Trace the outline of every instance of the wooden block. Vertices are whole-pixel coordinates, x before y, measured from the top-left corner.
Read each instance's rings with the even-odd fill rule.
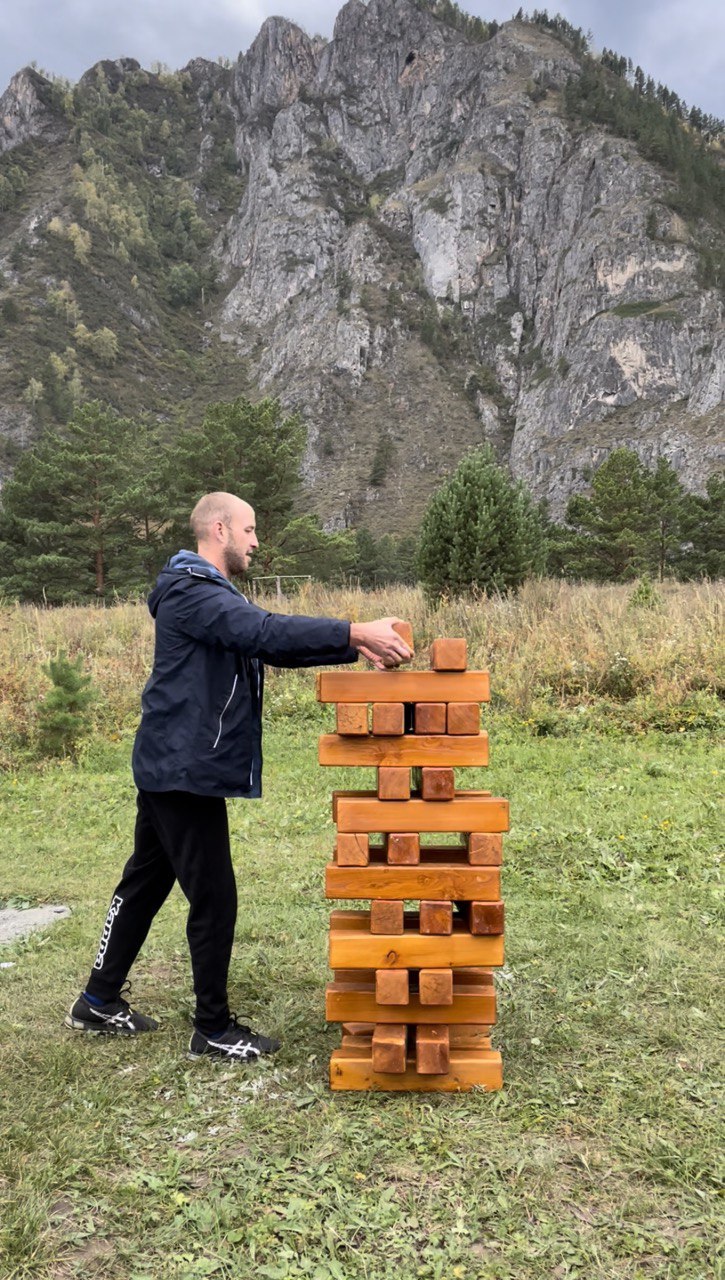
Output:
[[[446,704],[442,702],[416,702],[414,713],[414,734],[429,735],[444,735],[446,731]]]
[[[504,934],[504,903],[500,901],[489,902],[479,901],[460,904],[464,907],[464,915],[471,933],[476,936]]]
[[[336,864],[337,868],[350,867],[365,867],[369,861],[369,836],[361,833],[341,833],[337,835],[335,852]]]
[[[508,830],[508,801],[475,791],[457,792],[452,801],[426,801],[416,798],[405,801],[382,801],[369,793],[355,796],[339,793],[336,804],[336,819],[339,831],[381,832],[388,833],[404,831],[433,832],[501,832]]]
[[[450,767],[457,766],[480,766],[489,764],[488,736],[485,732],[469,736],[450,737],[439,735],[404,735],[401,727],[399,737],[397,728],[388,735],[376,733],[375,705],[373,711],[373,734],[363,738],[344,737],[336,734],[322,735],[319,740],[318,757],[320,765],[345,766],[400,766],[409,767],[433,765]],[[381,708],[399,707],[402,713],[405,704],[383,704],[378,704]]]
[[[371,851],[369,863],[329,863],[325,875],[325,893],[328,898],[352,900],[359,899],[442,900],[447,897],[457,901],[499,901],[501,874],[499,868],[468,865],[465,850],[424,848],[420,852],[420,862],[413,865],[387,864],[379,851]],[[352,839],[368,839],[358,836]]]
[[[452,902],[448,901],[420,901],[419,925],[420,933],[430,935],[451,935],[453,927]]]
[[[455,777],[453,768],[424,766],[420,770],[420,793],[423,800],[437,800],[444,801],[453,800],[455,793]]]
[[[421,1005],[426,1006],[432,1005],[437,1006],[453,1004],[453,971],[444,969],[423,969],[419,970],[418,985],[419,1000]]]
[[[425,991],[431,999],[439,994],[444,995],[444,975],[451,975],[451,970],[421,970],[421,973],[440,973],[440,981],[434,983],[428,979],[417,992],[409,988],[408,970],[378,970],[377,981],[368,983],[349,981],[328,983],[326,989],[326,1019],[331,1022],[342,1022],[347,1029],[356,1029],[370,1022],[440,1023],[454,1025],[492,1025],[496,1019],[496,996],[493,984],[459,982],[457,970],[453,975],[452,998],[448,1003],[424,1003],[423,996]]]
[[[410,796],[410,769],[402,767],[379,767],[377,771],[377,795],[380,800],[408,800]]]
[[[477,735],[480,730],[480,704],[472,702],[464,702],[460,703],[450,702],[447,707],[447,734],[452,735]]]
[[[478,1087],[488,1091],[501,1089],[503,1082],[501,1053],[488,1049],[458,1049],[450,1051],[450,1069],[444,1074],[427,1075],[417,1072],[415,1059],[409,1057],[403,1074],[376,1073],[372,1066],[372,1049],[352,1047],[333,1051],[330,1064],[330,1087],[336,1091],[346,1090],[460,1092]]]
[[[399,1074],[405,1072],[407,1056],[407,1026],[403,1024],[382,1024],[376,1024],[372,1039],[372,1066],[374,1071]]]
[[[491,1025],[482,1024],[478,1025],[457,1025],[449,1027],[449,1041],[451,1050],[462,1048],[469,1048],[491,1049]]]
[[[395,736],[404,734],[404,703],[387,702],[374,702],[372,708],[372,735],[382,735]],[[376,759],[368,763],[379,763]],[[322,759],[319,763],[326,763]]]
[[[444,1074],[450,1070],[450,1051],[448,1026],[419,1024],[416,1028],[416,1068],[419,1074]]]
[[[329,938],[329,962],[332,969],[417,969],[430,967],[459,969],[471,966],[500,966],[504,961],[504,936],[472,936],[460,918],[453,920],[453,932],[447,936],[421,934],[415,926],[406,922],[403,935],[373,935],[369,929],[369,911],[336,911],[331,912]]]
[[[337,733],[341,735],[368,735],[368,708],[367,703],[356,704],[352,703],[339,703],[336,709]]]
[[[469,862],[474,865],[496,866],[502,864],[502,834],[495,834],[479,832],[472,832],[468,835],[467,846]]]
[[[333,822],[337,823],[338,807],[338,802],[340,797],[368,797],[375,796],[376,792],[365,789],[356,789],[352,790],[333,790],[331,795],[332,805],[332,814]]]
[[[386,900],[375,900],[371,902],[370,915],[370,929],[372,934],[402,934],[404,926],[404,901]]]
[[[412,627],[411,624],[405,621],[399,621],[392,624],[394,629],[411,651],[413,654],[415,650]]]
[[[465,671],[467,664],[467,643],[465,639],[441,638],[434,640],[430,647],[430,667],[436,671]]]
[[[410,998],[410,990],[409,973],[407,969],[391,970],[378,968],[375,972],[375,983],[374,998],[375,1004],[385,1006],[401,1006],[408,1005]],[[371,1014],[377,1018],[377,1014],[370,1004],[365,1004],[366,1016]],[[327,1020],[338,1021],[336,1017],[332,1016]]]
[[[393,866],[412,865],[419,863],[420,857],[420,836],[416,833],[392,832],[387,835],[386,847],[387,862]]]
[[[330,671],[318,673],[316,683],[318,701],[339,703],[400,702],[489,702],[490,685],[488,672],[474,671],[452,672],[398,670],[385,671]]]

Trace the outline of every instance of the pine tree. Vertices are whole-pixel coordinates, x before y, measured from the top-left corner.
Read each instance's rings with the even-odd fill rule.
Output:
[[[56,659],[51,659],[43,669],[54,685],[41,704],[38,716],[38,749],[41,754],[53,756],[74,756],[80,739],[87,731],[89,726],[89,708],[96,695],[91,685],[91,678],[83,673],[83,661],[80,655],[75,662],[70,661],[66,653],[60,652]]]
[[[282,572],[309,573],[327,578],[350,564],[354,554],[351,534],[326,535],[315,516],[296,516],[295,503],[301,488],[300,470],[306,441],[305,429],[297,415],[284,416],[279,401],[267,398],[255,404],[243,396],[231,402],[220,402],[208,406],[200,426],[182,432],[165,454],[168,510],[171,520],[166,536],[168,551],[189,545],[189,515],[196,502],[204,493],[218,490],[231,492],[251,503],[255,510],[260,549],[255,558],[255,570],[260,573]]]
[[[685,547],[680,569],[681,576],[717,578],[725,576],[725,472],[721,471],[708,478],[705,495],[690,494],[685,498],[682,522]]]
[[[649,493],[647,472],[635,452],[624,448],[614,450],[593,476],[591,498],[578,495],[569,500],[566,515],[567,523],[576,533],[568,563],[568,571],[576,575],[605,581],[634,578],[649,567],[648,541],[652,536],[652,522],[648,509]]]
[[[568,503],[566,519],[573,534],[560,540],[559,555],[568,573],[608,581],[625,580],[644,574],[656,575],[661,582],[668,571],[678,573],[684,536],[685,493],[671,464],[664,458],[659,458],[653,471],[648,470],[633,451],[622,448],[614,451],[594,474],[590,498],[578,494]]]
[[[66,427],[49,430],[36,445],[22,454],[12,477],[3,488],[0,518],[0,582],[9,595],[54,603],[91,597],[101,598],[128,587],[129,546],[135,541],[132,494],[135,424],[95,401],[79,407]]]
[[[659,457],[654,471],[648,477],[649,507],[654,527],[653,542],[653,557],[660,582],[664,581],[665,573],[668,568],[675,569],[679,558],[683,535],[684,490],[671,464],[665,458]]]
[[[530,574],[542,571],[544,560],[544,535],[542,517],[525,488],[512,480],[496,462],[492,451],[487,445],[464,457],[451,478],[432,498],[423,520],[418,563],[420,576],[428,596],[456,595],[484,591],[506,591],[517,588]]]

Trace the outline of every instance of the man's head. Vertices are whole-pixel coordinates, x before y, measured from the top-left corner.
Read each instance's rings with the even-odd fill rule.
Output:
[[[232,494],[223,492],[212,492],[201,498],[191,513],[190,525],[197,542],[199,554],[213,564],[227,577],[243,573],[249,566],[252,554],[258,546],[255,529],[255,512],[248,503]]]

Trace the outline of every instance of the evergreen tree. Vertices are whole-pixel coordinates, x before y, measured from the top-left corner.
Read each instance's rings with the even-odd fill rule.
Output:
[[[683,532],[685,545],[680,574],[687,577],[707,577],[713,579],[725,576],[725,472],[721,471],[711,476],[707,482],[705,495],[686,495],[683,514]]]
[[[199,427],[183,431],[166,453],[166,479],[171,520],[166,539],[169,551],[189,543],[189,515],[198,498],[208,491],[229,491],[248,501],[255,509],[260,549],[255,558],[255,569],[260,573],[282,572],[307,573],[327,578],[350,564],[353,556],[352,534],[326,535],[316,517],[295,515],[295,503],[301,488],[300,470],[306,439],[304,426],[296,415],[284,416],[278,400],[267,398],[255,404],[243,396],[233,401],[210,404]]]
[[[451,478],[432,498],[423,520],[418,565],[421,580],[428,596],[457,595],[480,591],[505,591],[517,588],[530,574],[542,571],[544,560],[544,533],[541,515],[526,489],[512,479],[496,462],[491,448],[486,446],[464,457]]]
[[[568,503],[566,520],[574,536],[563,534],[553,540],[564,568],[570,574],[606,581],[629,579],[642,574],[656,575],[662,582],[667,572],[680,573],[686,535],[684,522],[687,498],[675,471],[665,458],[659,457],[653,471],[648,470],[633,451],[623,448],[614,451],[595,473],[590,497],[576,496]]]
[[[41,704],[38,716],[38,748],[41,754],[53,756],[74,756],[79,740],[89,728],[89,708],[96,695],[88,675],[83,674],[83,661],[80,655],[75,662],[70,661],[66,653],[60,653],[56,659],[51,659],[43,669],[54,685]]]
[[[605,581],[633,578],[646,571],[649,566],[653,524],[648,506],[650,495],[647,472],[635,452],[621,447],[612,452],[593,477],[591,498],[576,494],[567,505],[566,522],[575,532],[568,559],[568,570],[575,575]]]
[[[649,508],[654,526],[652,556],[660,582],[664,581],[666,569],[675,569],[680,556],[683,537],[684,491],[672,466],[665,458],[660,457],[647,482],[649,494]]]
[[[135,424],[95,401],[79,407],[66,427],[49,430],[36,445],[22,454],[12,477],[3,488],[0,522],[0,582],[9,595],[55,603],[91,597],[103,599],[116,590],[128,590],[129,547],[135,540],[132,493]]]

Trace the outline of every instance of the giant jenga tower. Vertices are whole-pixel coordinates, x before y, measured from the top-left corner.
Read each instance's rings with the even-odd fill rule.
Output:
[[[330,1085],[337,1090],[459,1090],[502,1087],[501,1055],[489,1046],[496,1005],[491,967],[503,964],[503,904],[500,897],[501,833],[508,829],[508,803],[486,792],[455,789],[454,768],[488,764],[488,735],[480,730],[480,703],[489,700],[489,673],[468,671],[465,639],[440,639],[430,647],[430,671],[332,672],[317,675],[318,700],[337,703],[337,733],[321,736],[319,751],[320,764],[377,767],[377,791],[333,792],[333,816],[337,829],[335,856],[325,872],[327,898],[370,901],[370,910],[335,910],[331,913],[329,959],[335,977],[326,990],[326,1019],[343,1024],[342,1046],[331,1054]],[[427,844],[428,833],[456,833],[459,844]],[[374,833],[382,833],[382,844],[370,844]],[[407,911],[404,904],[412,900],[419,909]],[[400,630],[411,647],[413,635]]]

